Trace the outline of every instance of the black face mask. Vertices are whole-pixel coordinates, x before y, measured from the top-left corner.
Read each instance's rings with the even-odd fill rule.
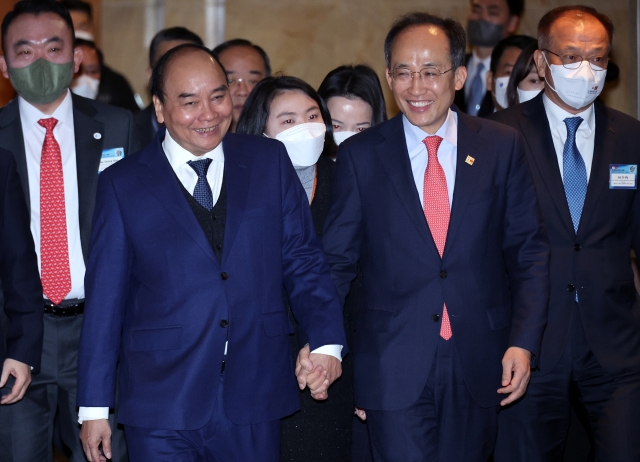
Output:
[[[469,42],[472,46],[485,47],[493,47],[502,39],[503,31],[503,26],[498,24],[491,23],[484,20],[468,20],[467,27],[467,33]]]

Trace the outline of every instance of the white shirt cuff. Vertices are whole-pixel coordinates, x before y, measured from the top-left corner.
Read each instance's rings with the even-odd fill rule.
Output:
[[[336,358],[340,361],[342,361],[341,353],[343,346],[341,345],[325,345],[314,350],[310,352],[312,353],[319,354],[323,354],[332,356]]]
[[[109,407],[79,407],[78,423],[81,424],[87,420],[93,420],[108,419],[109,413]]]

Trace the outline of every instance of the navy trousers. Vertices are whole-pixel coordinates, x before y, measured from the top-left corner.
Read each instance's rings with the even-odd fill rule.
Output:
[[[237,425],[230,421],[224,413],[223,398],[224,375],[222,374],[215,407],[211,418],[205,427],[197,430],[183,431],[144,428],[125,426],[125,434],[127,439],[130,461],[135,462],[161,461],[184,462],[244,462],[251,461],[278,462],[280,445],[280,419],[255,425]]]
[[[576,302],[570,335],[560,360],[552,371],[542,376],[536,371],[532,372],[530,382],[525,396],[515,404],[501,411],[499,415],[499,433],[495,456],[495,462],[541,462],[562,461],[571,417],[571,402],[575,405],[577,414],[585,417],[592,449],[589,461],[640,462],[640,444],[637,439],[640,434],[640,371],[634,371],[624,374],[614,375],[607,372],[598,362],[587,342],[581,320],[580,307]]]
[[[374,459],[378,462],[422,462],[445,461],[486,462],[491,455],[494,448],[497,430],[497,420],[498,406],[483,409],[475,403],[469,393],[464,380],[453,342],[439,339],[435,360],[422,393],[418,400],[408,408],[396,411],[366,410]],[[496,377],[496,383],[499,388],[500,377]]]

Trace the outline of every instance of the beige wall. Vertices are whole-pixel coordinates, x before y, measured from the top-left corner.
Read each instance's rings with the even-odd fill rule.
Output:
[[[469,0],[226,0],[226,38],[243,37],[260,44],[271,57],[273,70],[300,77],[317,87],[328,71],[344,63],[365,63],[371,65],[383,79],[384,75],[383,40],[390,25],[398,15],[415,10],[423,10],[443,16],[451,16],[465,23]],[[107,62],[128,77],[135,88],[147,100],[146,88],[147,48],[148,44],[144,44],[144,0],[102,0],[102,42]],[[617,85],[605,89],[605,100],[613,107],[633,115],[637,115],[636,65],[636,25],[635,0],[614,0],[604,1],[584,0],[585,4],[594,6],[611,17],[615,25],[614,59],[621,69],[620,80]],[[165,26],[183,25],[204,36],[204,0],[165,0]],[[570,0],[527,0],[527,9],[518,32],[534,35],[538,19],[551,8],[574,3]],[[391,113],[395,109],[391,96],[383,82]]]

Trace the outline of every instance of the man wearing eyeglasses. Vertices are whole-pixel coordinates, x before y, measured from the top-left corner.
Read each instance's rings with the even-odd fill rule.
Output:
[[[640,124],[637,120],[607,107],[596,99],[600,93],[606,76],[614,28],[609,18],[590,7],[574,6],[554,9],[541,18],[538,28],[539,49],[534,56],[538,74],[545,79],[545,91],[531,101],[495,114],[494,118],[521,131],[526,141],[527,155],[551,245],[550,281],[551,287],[547,327],[544,334],[538,369],[532,371],[529,389],[522,400],[500,414],[500,427],[495,461],[554,461],[562,459],[570,418],[570,405],[575,405],[577,415],[583,416],[591,437],[591,460],[624,462],[640,460],[640,446],[637,437],[640,433],[640,306],[633,281],[629,251],[640,251],[640,198],[637,188],[637,169],[640,164]]]
[[[364,278],[363,299],[352,350],[355,358],[355,400],[359,415],[368,420],[375,460],[394,461],[428,460],[486,462],[493,451],[497,430],[497,410],[522,396],[527,386],[531,362],[538,356],[548,301],[548,242],[537,208],[536,195],[519,136],[514,129],[461,113],[452,105],[455,91],[463,87],[466,76],[464,64],[465,34],[461,24],[424,13],[412,13],[397,20],[385,39],[387,82],[402,113],[387,122],[371,128],[341,144],[336,167],[332,205],[325,224],[323,244],[339,294],[344,299],[360,265]]]
[[[230,131],[235,132],[240,115],[245,102],[251,92],[258,82],[271,75],[271,67],[269,57],[261,47],[245,39],[232,39],[217,46],[212,51],[226,70],[229,81],[229,88],[233,106],[233,117]]]

